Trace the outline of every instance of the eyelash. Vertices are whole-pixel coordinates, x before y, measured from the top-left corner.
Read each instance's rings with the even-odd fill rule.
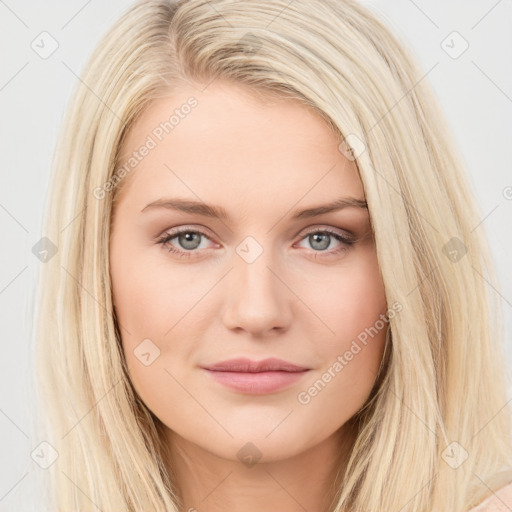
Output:
[[[329,229],[318,229],[305,233],[301,239],[302,240],[311,235],[320,233],[330,235],[343,244],[337,249],[329,251],[314,251],[313,258],[326,258],[335,256],[349,250],[354,245],[356,241],[345,237],[336,232]],[[177,249],[173,246],[169,244],[171,240],[184,233],[192,233],[201,235],[209,239],[207,234],[198,230],[185,228],[169,233],[164,233],[164,235],[158,238],[156,243],[167,246],[168,251],[174,254],[180,258],[189,258],[194,257],[193,254],[199,252],[196,250],[185,251]]]

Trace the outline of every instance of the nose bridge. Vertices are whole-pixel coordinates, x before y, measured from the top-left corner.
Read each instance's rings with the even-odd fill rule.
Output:
[[[230,281],[228,295],[228,305],[225,317],[226,325],[231,328],[239,327],[252,332],[270,330],[276,327],[284,327],[290,318],[290,312],[286,288],[280,279],[276,277],[276,269],[281,268],[280,264],[275,260],[273,249],[249,235],[236,247]]]

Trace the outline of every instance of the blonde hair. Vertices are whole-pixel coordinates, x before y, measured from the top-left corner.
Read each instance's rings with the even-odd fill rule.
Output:
[[[45,234],[60,250],[41,270],[36,348],[42,424],[59,457],[50,469],[53,510],[90,510],[94,504],[104,511],[131,510],[179,511],[180,503],[173,476],[165,471],[161,424],[138,397],[130,383],[120,343],[120,329],[113,310],[109,265],[110,220],[119,188],[119,149],[130,128],[151,101],[189,83],[203,88],[217,78],[241,85],[261,99],[290,99],[317,111],[340,138],[341,148],[360,147],[353,155],[366,195],[388,304],[398,301],[404,309],[390,321],[390,352],[376,391],[353,420],[358,428],[345,472],[339,474],[332,511],[465,511],[511,480],[512,452],[510,410],[505,406],[507,377],[503,355],[501,305],[487,283],[499,288],[482,230],[477,228],[482,217],[469,186],[464,165],[426,78],[402,43],[371,12],[352,0],[185,0],[143,0],[129,8],[97,46],[74,93],[55,154],[51,188],[45,220]],[[468,458],[456,469],[446,462],[446,450],[467,451]]]

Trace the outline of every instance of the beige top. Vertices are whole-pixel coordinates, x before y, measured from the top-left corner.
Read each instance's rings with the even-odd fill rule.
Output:
[[[497,491],[488,498],[481,503],[475,508],[471,509],[469,512],[512,512],[512,482]]]

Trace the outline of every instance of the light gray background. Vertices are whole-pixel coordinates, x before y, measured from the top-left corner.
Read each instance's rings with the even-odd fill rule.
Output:
[[[73,86],[90,53],[100,37],[131,2],[118,0],[107,2],[75,0],[66,2],[48,1],[43,3],[0,0],[0,48],[1,55],[0,92],[1,124],[0,128],[1,154],[0,218],[2,238],[0,285],[0,313],[2,317],[2,336],[0,420],[1,441],[0,510],[28,510],[28,499],[36,494],[34,484],[38,473],[43,471],[30,458],[31,451],[43,440],[31,427],[34,404],[30,381],[33,343],[31,336],[34,290],[39,261],[30,250],[41,237],[41,218],[48,185],[49,168],[58,129]],[[411,45],[428,75],[464,155],[482,211],[482,222],[478,228],[487,231],[502,287],[498,292],[502,297],[506,332],[509,341],[512,307],[512,282],[509,267],[512,261],[512,187],[512,121],[512,30],[512,3],[500,0],[395,0],[374,0],[362,2],[381,14],[394,31]],[[44,31],[49,32],[58,43],[58,48],[48,59],[42,59],[30,45]],[[470,47],[457,59],[450,57],[440,45],[454,31],[459,32]],[[507,348],[510,364],[512,347],[508,342]],[[454,52],[460,43],[454,39]]]

